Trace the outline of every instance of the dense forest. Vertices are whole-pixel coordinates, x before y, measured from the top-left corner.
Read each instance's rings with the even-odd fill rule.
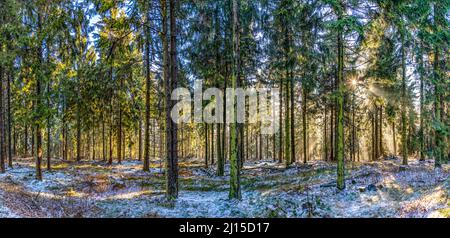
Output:
[[[199,217],[383,217],[450,216],[449,192],[450,118],[449,41],[450,1],[446,0],[181,0],[33,0],[0,0],[0,217],[120,217]],[[220,122],[175,121],[171,114],[177,103],[171,92],[180,87],[195,92],[195,81],[201,81],[203,89],[275,88],[279,90],[278,116],[272,119],[280,129],[272,134],[262,133],[262,122],[241,122],[235,120]],[[217,109],[217,97],[202,98],[200,107],[226,115],[226,104]],[[244,107],[262,103],[247,100]],[[256,117],[262,117],[265,112],[258,111]]]

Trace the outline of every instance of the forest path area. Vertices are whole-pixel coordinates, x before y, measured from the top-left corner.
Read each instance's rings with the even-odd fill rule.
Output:
[[[204,169],[201,160],[185,159],[180,161],[179,198],[175,201],[168,201],[164,198],[165,186],[165,178],[159,162],[152,163],[150,172],[143,172],[141,162],[137,161],[127,161],[109,166],[103,162],[86,161],[82,162],[67,162],[57,159],[53,160],[52,172],[44,170],[43,181],[34,180],[35,171],[33,158],[16,159],[13,168],[0,175],[0,217],[450,217],[450,166],[445,164],[441,170],[434,170],[432,161],[423,161],[411,160],[409,166],[403,167],[399,159],[393,159],[367,163],[347,164],[346,177],[346,189],[340,192],[335,188],[336,178],[336,168],[334,164],[321,161],[312,161],[307,164],[294,165],[286,169],[284,165],[268,161],[246,162],[241,176],[242,192],[242,201],[228,200],[228,166],[224,177],[215,176],[215,168]]]

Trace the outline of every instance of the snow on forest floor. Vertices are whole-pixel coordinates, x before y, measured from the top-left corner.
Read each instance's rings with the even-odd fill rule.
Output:
[[[400,166],[401,160],[395,159],[351,165],[347,163],[346,180],[346,189],[340,192],[335,188],[336,178],[336,165],[318,160],[293,166],[287,169],[283,165],[268,161],[246,162],[241,176],[242,192],[242,201],[228,200],[228,166],[224,177],[216,177],[214,168],[204,169],[201,160],[190,159],[180,160],[179,197],[176,201],[167,201],[164,197],[165,178],[162,172],[160,163],[151,163],[151,172],[143,172],[141,163],[137,161],[127,161],[109,166],[102,162],[65,162],[58,159],[53,160],[53,168],[51,172],[44,170],[44,181],[36,181],[33,159],[16,159],[13,169],[8,169],[5,174],[0,174],[0,217],[450,217],[450,166],[445,164],[441,170],[434,170],[432,161],[420,162],[412,159],[407,167]]]

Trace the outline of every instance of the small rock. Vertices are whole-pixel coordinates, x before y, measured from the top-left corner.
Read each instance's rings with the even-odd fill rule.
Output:
[[[358,187],[359,192],[365,192],[366,191],[366,187]]]

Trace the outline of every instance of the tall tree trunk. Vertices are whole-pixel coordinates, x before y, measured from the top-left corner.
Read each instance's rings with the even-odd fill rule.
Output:
[[[12,157],[17,156],[17,138],[18,140],[17,127],[15,126],[15,122],[13,125],[13,151],[12,156],[14,156]]]
[[[77,116],[76,114],[77,120],[77,150],[76,159],[78,162],[81,161],[81,125],[80,106],[81,108],[80,102],[77,102]],[[77,101],[81,100],[78,97]]]
[[[282,163],[283,157],[283,115],[282,110],[283,106],[283,83],[284,85],[283,79],[281,76],[279,82],[280,87],[280,91],[281,95],[280,95],[279,114],[279,119],[280,129],[278,133],[279,137],[278,154],[278,162],[281,163]]]
[[[217,175],[219,176],[223,176],[224,171],[223,157],[222,138],[221,132],[222,132],[221,128],[223,125],[221,124],[217,124],[217,140],[216,138],[217,144]]]
[[[440,40],[435,43],[434,47],[433,74],[435,85],[434,105],[435,111],[435,121],[437,125],[438,123],[437,130],[435,127],[435,139],[436,143],[435,154],[435,168],[440,168],[444,158],[445,144],[444,142],[445,138],[444,132],[446,130],[442,128],[445,122],[443,116],[444,116],[445,108],[443,108],[443,95],[442,91],[446,89],[442,81],[445,76],[445,72],[443,69],[441,72],[440,53],[440,49],[444,48]],[[445,12],[445,8],[442,1],[435,1],[434,6],[434,28],[435,34],[439,34],[439,31],[443,31],[443,30],[446,25]]]
[[[420,146],[419,144],[420,161],[424,161],[425,160],[424,151],[424,139],[425,141],[424,128],[424,81],[423,77],[424,71],[423,58],[422,47],[423,49],[423,44],[421,44],[419,48],[418,60],[419,62],[419,73],[420,89],[419,87],[420,93],[420,122],[419,140]]]
[[[395,125],[395,121],[393,121],[392,124],[393,141],[394,151],[394,155],[397,155],[397,151],[396,136]]]
[[[401,93],[401,109],[402,131],[402,157],[403,159],[402,164],[407,166],[408,162],[408,153],[407,148],[408,150],[407,137],[407,131],[406,110],[406,106],[407,108],[406,101],[406,62],[405,41],[405,29],[401,29],[401,62],[402,72]]]
[[[139,120],[138,131],[138,161],[142,161],[142,124],[141,120]]]
[[[375,155],[374,160],[377,160],[379,157],[379,133],[378,116],[378,111],[379,111],[377,106],[375,104],[374,107],[374,127],[375,125],[374,131],[375,135],[374,137],[375,141],[374,143],[375,147],[374,152],[375,150]]]
[[[224,122],[222,126],[221,151],[221,156],[222,157],[218,158],[217,171],[218,176],[222,176],[224,175],[224,171],[226,152],[225,154],[226,146],[226,131],[227,127],[226,116],[226,103],[223,103],[223,118]],[[228,65],[226,65],[225,68],[224,86],[223,90],[225,91],[227,87],[228,75]],[[226,92],[224,95],[224,102],[226,102]],[[228,62],[225,63],[228,64]]]
[[[32,125],[30,129],[31,131],[31,156],[34,157],[35,157],[35,153],[36,155],[35,150],[35,129]]]
[[[166,194],[169,199],[173,199],[178,197],[178,157],[177,124],[175,124],[171,118],[171,111],[173,107],[173,103],[171,99],[171,92],[177,85],[177,77],[178,71],[177,66],[177,45],[176,41],[177,37],[176,12],[177,0],[169,0],[170,36],[170,58],[168,64],[170,67],[170,73],[167,75],[165,88],[166,94],[166,137],[167,159],[167,189]],[[163,29],[166,29],[167,25],[165,16],[163,16]],[[165,53],[167,53],[167,44],[165,44],[164,49]],[[164,0],[162,0],[162,5],[166,5]],[[162,6],[164,13],[166,7]]]
[[[262,125],[261,120],[258,120],[258,136],[257,140],[258,148],[258,160],[260,160],[261,161],[263,156],[262,153],[262,138],[261,127]],[[257,99],[257,106],[258,116],[261,112],[259,110],[259,96]]]
[[[146,39],[145,46],[145,59],[146,87],[146,108],[145,115],[144,144],[144,160],[143,171],[149,171],[150,157],[150,133],[149,129],[150,125],[150,92],[151,88],[150,69],[150,55],[151,41],[150,43],[151,37],[150,26],[151,22],[150,17],[150,7],[147,11],[146,18],[147,26],[145,29],[146,34],[145,41]],[[152,0],[147,3],[151,4]]]
[[[334,133],[335,131],[334,127],[335,123],[335,105],[333,100],[330,113],[330,141],[330,161],[334,161],[335,159],[334,154],[335,156],[335,137]]]
[[[379,114],[379,152],[380,150],[379,156],[383,156],[384,155],[383,142],[383,111],[383,107],[384,106],[380,105]]]
[[[237,122],[237,106],[235,101],[233,107],[234,113],[234,117],[231,123],[230,140],[230,148],[231,152],[230,161],[230,184],[229,199],[241,199],[240,176],[240,154],[239,147],[240,127]],[[233,65],[232,84],[232,88],[235,89],[240,86],[241,67],[240,50],[240,18],[239,14],[240,10],[240,0],[232,0],[232,14],[233,48],[233,57],[234,61]],[[236,95],[233,93],[233,99]]]
[[[211,124],[211,128],[210,141],[211,149],[210,153],[211,152],[210,156],[211,160],[211,165],[214,165],[215,161],[213,160],[215,160],[214,155],[215,157],[215,148],[214,146],[215,142],[214,144],[215,129],[214,124]]]
[[[95,161],[96,155],[96,146],[95,131],[95,126],[93,126],[92,131],[92,160]]]
[[[51,171],[51,152],[52,154],[51,147],[51,142],[52,144],[51,137],[51,118],[49,115],[47,118],[47,170],[50,171]],[[47,103],[47,107],[49,108],[51,107],[50,96],[48,96]],[[50,82],[48,82],[47,85],[47,93],[50,93]]]
[[[291,155],[291,147],[290,124],[290,81],[291,81],[290,76],[290,51],[291,49],[289,39],[289,31],[286,16],[283,15],[284,24],[284,48],[285,66],[284,64],[285,70],[285,109],[285,122],[284,127],[285,131],[284,152],[285,162],[286,168],[292,164]]]
[[[290,110],[290,142],[290,152],[291,162],[296,162],[295,151],[295,116],[294,111],[295,113],[294,100],[294,78],[293,73],[291,68],[290,73],[290,105],[291,103]],[[290,35],[291,39],[292,35]]]
[[[6,159],[6,149],[5,130],[4,125],[3,100],[3,79],[4,75],[3,68],[4,67],[0,66],[0,170],[1,174],[6,172],[6,167],[5,163]],[[4,50],[1,49],[3,47],[1,46],[0,45],[0,52]]]
[[[26,123],[24,123],[24,156],[26,159],[29,155],[28,152],[28,124]]]
[[[117,154],[118,158],[117,159],[119,164],[121,164],[122,160],[123,157],[122,157],[124,150],[122,151],[123,148],[122,145],[124,139],[122,137],[122,114],[121,99],[120,92],[123,87],[123,80],[121,77],[120,82],[120,86],[118,100],[117,104],[118,110],[118,115],[117,128],[118,126],[117,133]]]
[[[106,161],[107,156],[106,147],[106,140],[105,129],[105,125],[104,112],[102,112],[102,161]]]
[[[344,96],[345,84],[343,76],[344,66],[344,50],[343,33],[341,29],[339,29],[338,36],[338,76],[337,80],[338,88],[338,94],[337,98],[338,106],[337,131],[336,135],[337,137],[337,162],[338,160],[337,169],[337,188],[341,190],[345,189],[345,182],[344,175],[345,177],[344,156],[344,118],[343,120],[344,112]],[[338,9],[338,21],[342,20],[343,9]],[[343,8],[342,1],[340,3]]]
[[[209,154],[210,154],[209,151],[209,132],[208,125],[206,122],[204,127],[205,133],[205,146],[204,144],[205,148],[205,168],[208,168]]]
[[[353,161],[355,161],[356,152],[355,154],[356,148],[356,119],[355,121],[356,108],[355,93],[353,93],[352,96],[352,116],[352,146],[351,150],[352,156],[351,154],[352,160]]]
[[[112,165],[113,161],[113,141],[112,143],[113,137],[113,131],[112,114],[112,108],[110,111],[110,113],[109,128],[109,153],[108,164],[111,165]],[[112,107],[112,102],[110,102],[110,107],[111,109]]]
[[[12,122],[11,103],[11,82],[13,78],[13,69],[11,66],[10,68],[7,81],[7,106],[8,124],[7,128],[8,132],[8,165],[11,169],[13,166],[13,162],[12,143]]]
[[[302,113],[302,117],[303,135],[303,163],[306,164],[308,160],[307,147],[307,93],[305,88],[303,86],[303,92]],[[326,113],[325,116],[326,118]]]
[[[325,157],[324,160],[327,161],[328,159],[328,147],[327,124],[327,114],[328,114],[327,110],[327,106],[325,103],[324,110],[324,135],[323,139],[324,145],[324,153]]]
[[[41,106],[41,86],[42,80],[40,74],[36,79],[36,88],[35,111],[35,144],[36,152],[35,150],[36,170],[36,177],[38,180],[42,180],[42,171],[41,167],[42,161],[42,138],[40,125],[39,120],[40,122],[40,114],[39,110]],[[42,47],[43,43],[40,41],[38,49],[38,63],[39,67],[42,67],[42,54],[43,50]],[[42,17],[38,12],[38,34],[41,33],[42,27]]]

